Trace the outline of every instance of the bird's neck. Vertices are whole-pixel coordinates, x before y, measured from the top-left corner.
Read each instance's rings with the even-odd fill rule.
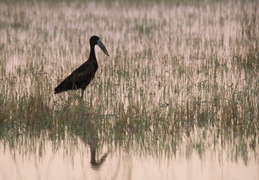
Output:
[[[94,50],[94,45],[91,45],[90,54],[90,58],[88,59],[96,60],[95,49]]]

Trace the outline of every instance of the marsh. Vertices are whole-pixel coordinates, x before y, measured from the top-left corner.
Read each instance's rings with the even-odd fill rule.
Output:
[[[258,155],[259,151],[258,144],[259,110],[258,106],[259,60],[258,42],[259,38],[258,17],[259,4],[255,1],[177,1],[173,2],[165,0],[161,2],[150,0],[126,2],[117,0],[103,1],[29,1],[0,1],[0,160],[0,179],[213,179],[259,179]],[[89,37],[95,34],[100,37],[109,51],[109,59],[98,47],[95,52],[98,56],[99,67],[94,80],[86,89],[82,101],[78,91],[68,91],[60,95],[54,95],[53,90],[57,84],[89,58]]]

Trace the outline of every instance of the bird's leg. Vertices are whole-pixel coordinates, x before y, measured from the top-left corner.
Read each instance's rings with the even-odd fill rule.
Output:
[[[82,88],[81,95],[81,99],[83,99],[84,90]]]

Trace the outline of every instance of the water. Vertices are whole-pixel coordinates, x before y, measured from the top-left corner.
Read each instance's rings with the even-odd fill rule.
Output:
[[[53,148],[53,142],[49,141],[44,142],[43,148],[38,142],[36,148],[31,151],[31,147],[17,147],[11,150],[9,147],[4,148],[1,142],[0,156],[1,160],[0,167],[0,179],[27,179],[25,180],[46,179],[52,180],[61,179],[155,179],[205,179],[233,179],[237,180],[248,179],[258,179],[259,175],[259,167],[257,158],[254,157],[255,153],[250,151],[247,152],[248,159],[244,161],[239,156],[237,161],[231,158],[227,150],[218,148],[213,151],[209,148],[201,154],[194,152],[187,154],[184,149],[179,149],[176,154],[160,152],[153,154],[147,150],[143,152],[139,151],[134,151],[128,150],[124,151],[120,149],[114,150],[109,150],[108,145],[104,144],[97,148],[95,158],[96,162],[100,162],[100,160],[103,156],[108,155],[100,166],[93,166],[92,162],[91,151],[89,145],[79,139],[77,145],[70,142],[62,142],[57,149]],[[188,146],[186,143],[184,146]]]

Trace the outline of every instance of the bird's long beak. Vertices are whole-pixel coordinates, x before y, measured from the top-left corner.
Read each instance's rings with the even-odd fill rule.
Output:
[[[97,44],[108,57],[109,55],[109,54],[106,48],[100,39],[99,41],[98,39]]]

